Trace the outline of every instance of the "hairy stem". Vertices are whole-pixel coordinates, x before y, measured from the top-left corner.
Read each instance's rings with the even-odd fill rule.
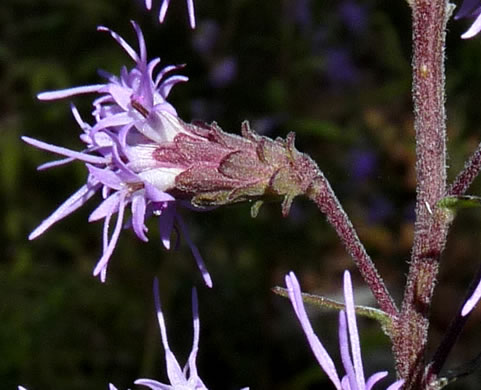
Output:
[[[321,173],[312,182],[306,194],[311,200],[315,202],[321,211],[325,214],[328,221],[334,228],[344,245],[356,264],[363,278],[370,288],[381,310],[388,314],[392,319],[396,319],[399,314],[398,310],[394,302],[376,268],[361,242],[349,218],[343,209],[326,178]]]
[[[438,272],[440,256],[445,244],[449,221],[443,211],[436,207],[436,203],[446,195],[446,164],[444,92],[444,59],[445,29],[448,16],[448,3],[444,0],[412,0],[413,36],[413,81],[414,123],[416,134],[416,165],[417,187],[415,234],[411,261],[400,318],[397,327],[394,349],[398,374],[406,380],[404,389],[421,389],[424,364],[424,356],[429,324],[428,313]]]

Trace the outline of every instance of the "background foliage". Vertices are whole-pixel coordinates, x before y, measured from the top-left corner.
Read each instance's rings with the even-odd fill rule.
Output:
[[[86,223],[94,201],[32,243],[27,240],[28,233],[86,179],[83,167],[72,165],[39,174],[34,168],[52,157],[23,144],[18,137],[26,135],[61,145],[79,148],[78,129],[70,114],[68,102],[41,103],[34,98],[39,91],[99,82],[98,67],[115,73],[130,60],[107,34],[96,32],[97,24],[110,26],[134,45],[136,39],[127,19],[137,19],[145,32],[150,56],[160,56],[164,64],[187,63],[184,73],[191,82],[176,87],[170,97],[183,119],[216,120],[225,130],[239,132],[241,120],[250,119],[256,131],[271,136],[285,136],[291,129],[297,133],[297,146],[317,161],[350,214],[364,242],[399,303],[412,241],[413,206],[415,197],[414,146],[410,93],[410,12],[404,1],[306,0],[197,0],[198,30],[189,30],[184,1],[172,1],[166,25],[158,26],[155,13],[147,14],[140,0],[3,0],[0,5],[0,200],[4,206],[0,209],[0,382],[6,390],[22,384],[32,389],[104,389],[109,381],[127,389],[138,376],[166,379],[160,336],[154,316],[151,288],[153,276],[158,274],[172,348],[179,358],[187,357],[192,337],[190,286],[199,286],[201,330],[199,373],[210,388],[236,389],[249,385],[253,389],[313,389],[328,386],[307,345],[288,302],[269,291],[273,285],[284,285],[283,277],[291,268],[299,275],[304,291],[340,297],[342,271],[354,265],[315,206],[298,199],[288,219],[282,219],[278,205],[267,205],[253,221],[246,204],[205,213],[183,213],[214,279],[214,289],[204,288],[188,248],[182,243],[177,251],[167,252],[160,246],[154,221],[150,221],[149,243],[143,245],[131,232],[125,231],[111,261],[106,286],[90,275],[101,252],[101,225]],[[468,24],[451,21],[449,25],[447,74],[450,177],[454,176],[480,139],[481,40],[461,41],[459,36]],[[432,313],[432,347],[449,323],[480,260],[480,211],[461,211],[450,236]],[[375,323],[361,320],[362,341],[367,373],[382,369],[393,370],[388,342]],[[479,354],[481,312],[472,317],[449,364],[453,367]],[[337,314],[314,310],[310,313],[319,335],[333,356],[337,356]],[[355,272],[356,302],[372,304],[372,297]],[[481,377],[478,373],[451,388],[476,389]],[[75,98],[75,103],[88,119],[90,97]],[[478,182],[470,193],[481,193]]]

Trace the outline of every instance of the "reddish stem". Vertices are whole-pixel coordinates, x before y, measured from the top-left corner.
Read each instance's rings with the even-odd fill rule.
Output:
[[[406,380],[404,389],[423,389],[422,379],[424,367],[424,357],[429,324],[428,313],[438,272],[440,256],[445,244],[449,221],[443,210],[436,208],[436,203],[446,195],[446,165],[444,91],[444,55],[445,31],[447,16],[447,2],[443,0],[415,0],[411,2],[413,18],[413,92],[416,139],[416,162],[417,188],[415,234],[411,261],[400,318],[393,346],[399,375]]]
[[[398,317],[399,312],[391,296],[371,259],[367,253],[356,232],[349,218],[343,209],[326,178],[319,172],[319,176],[313,180],[309,189],[306,194],[309,198],[315,202],[321,211],[325,214],[328,221],[334,228],[357,266],[363,278],[370,288],[380,308],[394,320]]]

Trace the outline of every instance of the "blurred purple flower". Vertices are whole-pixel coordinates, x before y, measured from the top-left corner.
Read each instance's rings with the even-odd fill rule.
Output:
[[[326,59],[327,63],[326,68],[327,78],[334,84],[352,84],[358,81],[358,70],[354,64],[351,56],[348,50],[344,48],[332,48],[326,51]]]
[[[290,21],[298,25],[302,32],[306,33],[311,29],[312,25],[312,13],[311,0],[298,0],[294,1],[288,2],[285,8],[285,17]]]
[[[192,0],[186,0],[187,4],[190,25],[192,29],[195,29],[196,25],[194,6],[194,1]],[[164,22],[170,2],[170,0],[162,0],[162,1],[159,13],[159,22],[162,23]],[[145,7],[149,10],[151,10],[152,6],[152,0],[145,0]]]
[[[481,30],[481,2],[478,0],[464,0],[459,12],[455,15],[455,19],[465,18],[475,18],[475,20],[469,29],[465,33],[461,35],[461,38],[466,39],[471,38],[478,34]]]
[[[197,373],[196,361],[198,350],[200,328],[200,324],[198,312],[198,304],[197,293],[194,287],[192,294],[193,328],[194,328],[193,345],[186,366],[182,370],[174,354],[170,349],[168,342],[167,331],[164,317],[162,312],[158,289],[158,280],[154,279],[154,297],[157,314],[165,356],[167,370],[167,374],[170,384],[166,384],[150,379],[137,379],[134,384],[146,386],[153,390],[166,390],[170,389],[175,390],[207,390],[207,388]],[[240,390],[248,390],[248,388],[244,388]]]
[[[375,171],[377,167],[377,158],[376,154],[372,151],[368,149],[356,149],[351,151],[349,155],[350,168],[353,177],[361,181],[365,180],[371,177]]]
[[[295,274],[291,272],[285,277],[287,289],[291,302],[312,350],[321,367],[334,385],[337,390],[370,390],[376,383],[388,374],[384,371],[373,374],[367,381],[365,380],[360,348],[360,343],[355,314],[354,300],[351,280],[349,272],[345,270],[344,277],[344,286],[345,310],[341,310],[339,314],[339,338],[341,358],[346,373],[342,380],[339,377],[333,361],[318,338],[315,334],[309,320],[303,303],[300,286]],[[386,390],[396,390],[400,389],[404,382],[403,380],[398,380],[389,386]]]
[[[339,6],[339,10],[340,16],[343,21],[348,29],[353,33],[360,33],[364,31],[366,27],[367,22],[367,18],[365,6],[358,4],[358,2],[351,0],[347,0],[342,2]]]
[[[29,239],[36,238],[57,222],[81,207],[97,192],[101,192],[104,200],[90,215],[89,221],[104,219],[103,240],[103,253],[94,270],[94,275],[105,281],[108,262],[117,243],[124,220],[125,209],[130,203],[132,217],[129,224],[139,239],[147,242],[145,218],[154,215],[159,217],[161,239],[166,248],[170,249],[170,236],[175,225],[182,231],[191,249],[207,285],[212,287],[212,282],[197,248],[192,243],[176,210],[179,201],[165,191],[174,188],[176,176],[186,168],[180,163],[162,161],[158,153],[159,146],[168,147],[179,133],[188,133],[185,125],[177,116],[176,110],[166,100],[172,87],[179,82],[188,80],[185,76],[172,76],[165,78],[166,73],[179,69],[174,66],[164,67],[153,80],[153,71],[160,61],[157,57],[148,63],[144,38],[138,25],[132,22],[139,41],[140,55],[118,35],[104,26],[98,29],[109,33],[137,64],[133,69],[122,68],[120,78],[109,74],[105,84],[71,88],[65,90],[41,93],[37,96],[42,100],[60,99],[83,93],[97,93],[102,95],[93,101],[95,124],[91,126],[84,122],[75,107],[71,107],[73,114],[83,132],[80,137],[87,147],[80,152],[53,145],[27,137],[22,137],[24,141],[38,148],[62,155],[67,158],[42,165],[39,169],[54,167],[76,160],[83,161],[89,173],[87,182],[46,219],[30,234]],[[109,231],[111,217],[117,213],[117,219],[110,238]]]
[[[210,71],[209,78],[214,87],[221,88],[226,86],[233,81],[236,76],[237,72],[237,61],[232,57],[226,57],[216,62]]]
[[[216,43],[219,36],[220,30],[218,23],[212,20],[206,20],[201,23],[194,34],[192,40],[192,44],[195,50],[199,53],[205,56],[210,55]]]
[[[387,218],[391,217],[395,209],[391,201],[385,197],[381,195],[377,194],[371,194],[369,202],[369,211],[368,218],[370,224],[379,224],[384,222]]]

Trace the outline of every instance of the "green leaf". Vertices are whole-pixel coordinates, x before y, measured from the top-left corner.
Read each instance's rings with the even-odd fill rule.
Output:
[[[362,316],[373,319],[379,322],[384,333],[389,337],[393,334],[393,322],[389,315],[383,311],[372,307],[356,305],[355,310],[356,314]],[[308,303],[316,306],[338,311],[345,310],[345,304],[328,298],[311,294],[302,293],[302,298],[304,303]],[[272,288],[272,291],[277,294],[284,297],[289,297],[286,288],[276,287]]]
[[[448,196],[440,200],[437,205],[441,208],[448,209],[454,211],[465,208],[470,208],[481,207],[481,197],[475,196],[464,195],[462,196]]]

